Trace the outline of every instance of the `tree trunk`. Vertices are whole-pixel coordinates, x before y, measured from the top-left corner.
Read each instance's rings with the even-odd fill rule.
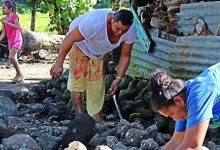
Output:
[[[60,18],[57,24],[56,29],[57,30],[59,34],[64,35],[68,32],[68,29],[65,29],[65,26],[61,24],[63,23],[60,23],[63,21],[61,19],[63,18]],[[59,18],[57,16],[61,14],[63,9],[59,6],[58,6],[56,1],[54,1],[53,5],[54,3],[54,12],[55,18]]]
[[[31,20],[31,26],[30,27],[31,31],[35,31],[35,23],[36,13],[37,1],[35,1],[37,0],[33,1],[32,13]]]
[[[113,6],[112,10],[115,11],[119,10],[121,1],[119,0],[114,0]]]
[[[28,53],[41,49],[50,50],[54,50],[58,51],[59,48],[65,36],[63,35],[50,35],[42,33],[33,32],[28,30],[23,29],[22,32],[23,41],[22,50],[24,53]]]

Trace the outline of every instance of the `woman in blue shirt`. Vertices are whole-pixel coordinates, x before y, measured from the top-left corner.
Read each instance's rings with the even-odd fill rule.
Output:
[[[175,79],[168,75],[163,71],[159,70],[154,73],[150,78],[149,83],[149,89],[151,90],[150,103],[153,110],[167,117],[171,117],[176,121],[174,134],[169,142],[165,145],[164,149],[171,150],[199,149],[205,149],[202,146],[208,127],[220,127],[220,63],[214,65],[203,71],[200,75],[193,79],[186,81],[179,79]]]

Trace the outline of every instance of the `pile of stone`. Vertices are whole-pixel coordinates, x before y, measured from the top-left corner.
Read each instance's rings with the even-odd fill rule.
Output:
[[[120,110],[124,119],[120,119],[116,110],[112,97],[107,93],[105,97],[105,101],[103,111],[104,115],[104,119],[110,122],[114,122],[114,126],[95,124],[88,116],[80,116],[81,114],[74,114],[74,110],[70,98],[70,94],[66,88],[67,76],[66,72],[62,77],[58,79],[45,80],[33,87],[30,91],[18,92],[10,98],[6,96],[0,96],[0,149],[36,149],[49,150],[56,149],[61,150],[66,148],[73,141],[81,141],[88,150],[100,149],[127,150],[135,150],[160,149],[170,138],[173,132],[174,125],[173,121],[151,111],[148,102],[148,92],[146,87],[147,81],[146,79],[138,78],[133,78],[126,76],[123,78],[116,93]],[[209,130],[204,144],[211,149],[218,149],[220,144],[220,138],[219,129]],[[106,71],[106,89],[108,89],[112,81],[115,77],[115,66],[108,64]]]

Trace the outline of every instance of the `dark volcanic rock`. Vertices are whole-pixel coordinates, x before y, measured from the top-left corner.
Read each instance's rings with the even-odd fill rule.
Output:
[[[67,147],[69,143],[71,143],[73,141],[79,141],[86,145],[87,145],[92,138],[95,134],[96,132],[96,128],[95,123],[91,116],[85,113],[78,113],[75,118],[70,124],[70,125],[65,134],[62,140],[62,145],[65,147]]]

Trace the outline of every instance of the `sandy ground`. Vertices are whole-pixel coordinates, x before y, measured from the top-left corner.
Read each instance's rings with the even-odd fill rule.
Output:
[[[50,70],[54,61],[40,61],[36,63],[34,63],[20,62],[20,67],[25,78],[24,83],[21,85],[27,85],[31,86],[31,84],[35,84],[44,79],[49,79],[51,78],[50,74]],[[11,81],[14,78],[15,74],[15,70],[13,66],[11,68],[7,69],[5,68],[6,64],[5,60],[0,60],[0,88],[8,84],[12,84]],[[68,64],[66,60],[64,64],[64,69],[66,69],[68,68]]]
[[[25,76],[25,82],[37,82],[39,80],[45,79],[49,79],[50,77],[49,71],[52,64],[43,64],[39,63],[35,64],[24,64],[24,63],[20,65],[22,71],[24,76]],[[15,70],[12,66],[10,69],[2,68],[1,67],[0,77],[1,75],[0,81],[9,82],[15,75]]]

